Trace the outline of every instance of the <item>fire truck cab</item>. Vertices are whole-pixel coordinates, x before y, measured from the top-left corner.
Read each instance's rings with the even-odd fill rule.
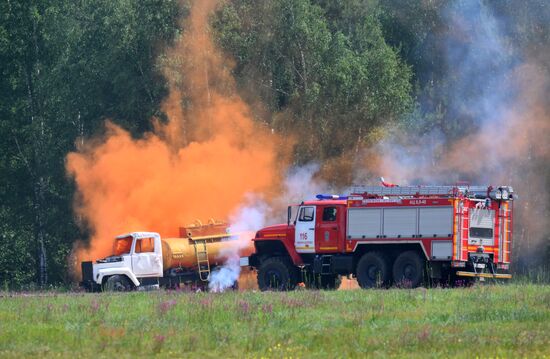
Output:
[[[351,188],[348,196],[319,195],[316,200],[289,207],[287,223],[263,228],[254,237],[255,253],[242,261],[257,270],[260,290],[290,290],[302,281],[307,287],[333,289],[338,287],[340,275],[355,277],[362,288],[397,286],[417,287],[429,280],[454,283],[461,277],[465,283],[470,278],[511,278],[509,272],[512,226],[513,189],[509,186],[409,186],[405,187],[359,186]]]

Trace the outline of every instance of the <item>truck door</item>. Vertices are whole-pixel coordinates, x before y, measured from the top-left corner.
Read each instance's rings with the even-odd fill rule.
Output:
[[[339,227],[338,225],[341,214],[337,206],[328,205],[319,207],[319,214],[317,217],[315,234],[316,236],[316,246],[317,252],[324,253],[333,253],[338,251],[338,241]]]
[[[152,238],[137,238],[134,242],[134,250],[132,256],[132,270],[136,277],[162,277],[162,255],[160,249],[160,238],[150,237]]]
[[[301,206],[299,210],[298,217],[296,222],[295,231],[295,248],[298,253],[315,253],[315,234],[316,206]]]

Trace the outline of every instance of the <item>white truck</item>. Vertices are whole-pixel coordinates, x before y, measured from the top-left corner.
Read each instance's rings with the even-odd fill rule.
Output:
[[[150,289],[162,287],[175,288],[185,285],[193,285],[197,287],[203,287],[207,286],[211,270],[223,264],[224,258],[220,255],[220,251],[235,244],[237,235],[227,233],[227,226],[220,222],[214,222],[207,225],[199,225],[180,228],[180,238],[161,238],[160,234],[153,232],[132,232],[115,237],[112,255],[95,261],[85,261],[81,263],[82,277],[81,286],[90,291],[127,291],[137,289]]]

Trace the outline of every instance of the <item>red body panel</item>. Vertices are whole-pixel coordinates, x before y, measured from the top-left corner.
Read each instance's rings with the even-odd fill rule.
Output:
[[[346,237],[346,225],[347,213],[345,203],[345,201],[324,201],[317,205],[317,209],[318,213],[323,213],[323,210],[328,207],[337,207],[336,218],[334,222],[324,222],[321,215],[316,215],[315,234],[315,252],[320,254],[340,252],[344,252],[345,243],[341,239]],[[325,202],[333,202],[333,204],[327,203]]]
[[[294,225],[278,224],[280,225],[275,225],[264,228],[258,232],[256,237],[252,240],[256,242],[259,241],[277,241],[281,242],[287,251],[292,260],[295,265],[302,265],[303,263],[301,256],[297,253],[294,244]]]
[[[348,203],[348,207],[364,207],[368,208],[375,207],[421,207],[444,206],[448,206],[452,204],[453,199],[443,198],[445,199],[421,198],[406,199],[394,198],[390,198],[386,199],[382,198],[370,198],[361,200],[350,199]]]

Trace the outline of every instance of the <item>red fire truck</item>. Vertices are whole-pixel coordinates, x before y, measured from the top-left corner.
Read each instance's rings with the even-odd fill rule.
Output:
[[[512,217],[514,194],[511,186],[401,186],[384,184],[384,186],[359,186],[351,188],[348,196],[318,195],[316,200],[288,207],[288,223],[266,227],[258,231],[254,239],[255,252],[251,257],[242,258],[241,264],[256,268],[260,290],[292,290],[302,281],[307,287],[333,289],[338,287],[340,275],[355,277],[362,288],[385,287],[393,285],[415,287],[430,281],[455,283],[460,279],[465,283],[476,278],[511,278],[509,272],[513,222]]]

